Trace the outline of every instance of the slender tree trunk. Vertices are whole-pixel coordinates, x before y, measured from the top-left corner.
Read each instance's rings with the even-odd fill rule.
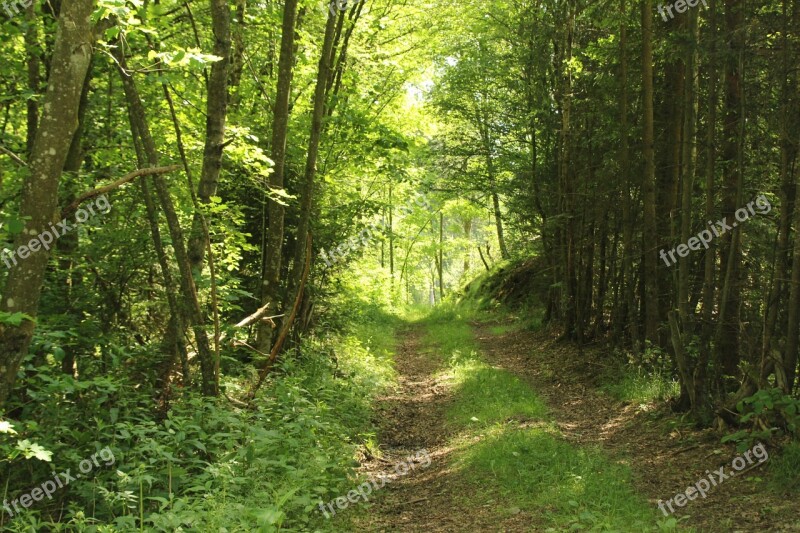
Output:
[[[54,303],[56,314],[73,314],[73,296],[82,282],[82,274],[74,269],[73,255],[77,252],[79,243],[77,231],[65,235],[55,243],[60,256],[58,263],[57,285],[54,290],[58,295]],[[66,197],[67,203],[71,203],[75,198],[75,186],[77,182],[78,173],[82,165],[84,152],[82,146],[86,114],[88,109],[90,84],[92,77],[92,63],[90,62],[82,90],[78,114],[78,126],[74,134],[67,156],[64,167],[64,172],[67,178],[68,193]],[[64,354],[61,365],[62,371],[67,374],[73,375],[75,371],[76,353],[80,348],[73,346],[64,346]]]
[[[215,370],[216,365],[211,351],[208,335],[204,328],[204,321],[183,233],[166,181],[160,176],[153,176],[152,181],[162,209],[165,215],[180,276],[179,281],[182,296],[184,323],[192,328],[194,335],[201,368],[201,390],[205,396],[214,396],[218,394]],[[134,81],[128,73],[125,59],[121,49],[116,49],[115,56],[122,80],[133,128],[140,139],[149,167],[158,167],[159,154],[149,128],[145,110]]]
[[[502,258],[507,260],[510,256],[506,245],[502,218],[502,214],[500,206],[499,196],[496,189],[496,184],[494,178],[489,181],[492,185],[492,190],[491,194],[494,218],[497,235]]]
[[[296,16],[298,0],[286,0],[284,8],[278,78],[272,135],[272,156],[275,166],[269,180],[269,188],[273,193],[284,188],[286,153],[286,141],[288,133],[289,106],[293,73]],[[265,269],[263,279],[263,290],[262,305],[270,305],[275,312],[280,301],[280,276],[282,265],[285,209],[283,205],[272,199],[268,199],[269,228],[265,250]],[[268,351],[272,340],[272,330],[262,321],[258,328],[258,346],[261,351]]]
[[[643,138],[645,166],[643,181],[643,203],[644,207],[643,224],[644,297],[645,315],[645,339],[658,345],[659,339],[658,331],[659,321],[658,262],[658,235],[656,205],[654,143],[653,104],[654,93],[653,86],[652,18],[652,0],[644,0],[641,7],[642,26],[643,102],[644,124]]]
[[[735,213],[740,204],[741,193],[741,158],[743,126],[741,65],[743,48],[742,19],[743,3],[739,0],[726,0],[726,28],[729,47],[725,64],[725,98],[724,141],[723,155],[724,161],[723,207],[722,214],[732,226],[735,221]],[[740,280],[741,254],[739,247],[740,228],[735,228],[721,236],[721,270],[725,276],[721,296],[719,323],[717,334],[717,359],[721,364],[724,376],[737,377],[740,357],[739,336],[741,286]]]
[[[223,59],[212,64],[207,86],[206,130],[203,163],[198,188],[197,196],[201,206],[205,206],[216,193],[221,170],[228,99],[229,70],[231,51],[230,11],[227,0],[210,0],[210,9],[214,42],[213,54]],[[188,244],[188,255],[194,269],[202,268],[209,237],[204,229],[202,213],[194,214],[191,237]]]
[[[246,24],[245,16],[247,4],[247,0],[234,0],[235,4],[235,19],[232,25],[231,38],[232,42],[230,72],[229,77],[229,86],[233,89],[230,98],[230,107],[237,110],[241,101],[241,97],[239,89],[244,67],[244,59]]]
[[[783,361],[786,377],[785,392],[791,393],[795,388],[798,360],[798,347],[800,335],[800,231],[795,231],[790,295],[789,300],[788,326],[786,346]],[[795,209],[794,219],[796,228],[800,228],[800,209]],[[798,179],[797,189],[800,190],[800,179]]]
[[[472,218],[463,220],[463,226],[465,237],[469,243],[471,237],[472,229]],[[470,245],[468,244],[465,250],[464,263],[464,267],[463,271],[465,276],[467,275],[470,269]]]
[[[443,236],[444,232],[443,225],[443,213],[440,212],[439,229],[439,238],[438,261],[438,273],[439,291],[440,301],[443,301],[444,297],[443,272]]]
[[[717,0],[709,0],[709,27],[709,47],[710,53],[707,112],[705,182],[705,220],[714,220],[715,202],[716,142],[717,84],[716,52],[717,48]],[[703,306],[702,310],[703,322],[701,332],[701,347],[694,373],[694,395],[701,409],[705,409],[710,399],[708,393],[708,364],[712,350],[711,341],[713,334],[713,316],[715,296],[716,243],[704,252]],[[698,413],[702,419],[707,413]]]
[[[783,140],[783,161],[782,165],[796,173],[796,180],[794,214],[794,244],[792,262],[791,284],[788,308],[788,320],[787,337],[783,359],[783,365],[786,375],[786,383],[783,389],[788,393],[792,393],[796,389],[799,343],[800,345],[800,202],[800,174],[797,170],[797,157],[800,150],[800,134],[798,130],[800,126],[800,80],[796,68],[798,47],[796,43],[798,25],[800,24],[800,1],[793,1],[792,21],[792,38],[788,47],[791,54],[787,63],[795,66],[789,77],[789,86],[794,88],[794,94],[789,99],[791,107],[787,114],[789,118],[784,130],[785,136]]]
[[[315,193],[315,182],[317,162],[325,113],[326,101],[326,87],[331,71],[332,54],[337,18],[344,17],[343,12],[338,15],[329,12],[318,69],[314,98],[311,129],[303,183],[300,193],[300,217],[297,231],[296,242],[300,243],[305,241],[310,229],[310,219]],[[298,287],[303,268],[305,251],[305,247],[297,246],[292,270],[291,287]]]
[[[620,54],[621,58],[620,79],[621,96],[620,101],[620,162],[623,208],[623,276],[625,311],[622,321],[628,324],[630,341],[634,353],[639,354],[639,318],[635,298],[635,280],[633,264],[634,248],[634,222],[632,202],[632,187],[630,175],[628,110],[628,75],[627,26],[627,0],[620,0],[621,19],[620,36]]]
[[[34,96],[40,94],[40,63],[39,23],[36,16],[36,4],[33,3],[27,7],[25,14],[27,26],[25,33],[25,41],[28,82],[28,88]],[[26,143],[26,153],[29,158],[31,156],[39,122],[39,102],[37,98],[27,98],[26,105],[27,116]]]
[[[395,265],[394,251],[393,212],[393,185],[391,181],[389,183],[389,194],[388,217],[389,223],[388,227],[389,235],[389,249],[390,269],[390,273],[392,280],[394,279]]]
[[[697,61],[697,50],[699,35],[698,14],[697,10],[690,10],[688,14],[688,37],[685,64],[685,70],[687,78],[685,85],[682,157],[683,170],[681,196],[681,233],[680,242],[685,243],[689,240],[692,227],[692,196],[694,189],[694,185],[696,161],[696,146],[697,86],[698,82]],[[690,277],[691,267],[690,256],[680,258],[678,266],[679,281],[678,286],[678,306],[682,330],[692,335],[693,331],[689,327],[689,319],[694,314],[694,310],[690,308]]]

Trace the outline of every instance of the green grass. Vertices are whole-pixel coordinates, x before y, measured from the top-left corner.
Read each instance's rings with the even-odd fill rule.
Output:
[[[559,532],[569,528],[608,531],[646,531],[653,528],[658,520],[655,511],[642,497],[635,494],[630,483],[630,470],[624,465],[612,462],[599,451],[592,448],[576,447],[564,441],[553,427],[521,429],[497,425],[478,443],[462,449],[459,463],[468,479],[485,487],[487,480],[510,503],[540,516],[545,526]]]
[[[492,367],[481,360],[473,348],[466,352],[457,350],[450,353],[449,363],[450,369],[455,378],[456,388],[456,399],[449,412],[449,421],[459,427],[477,426],[485,427],[515,419],[520,420],[538,419],[546,415],[546,408],[543,402],[533,394],[529,387],[513,374],[505,370]]]
[[[680,384],[670,377],[657,372],[651,373],[643,370],[620,366],[619,368],[606,373],[603,380],[602,390],[614,398],[621,401],[644,404],[648,403],[664,401],[677,397],[680,393]]]
[[[770,485],[776,492],[785,492],[800,493],[800,443],[792,442],[782,449],[780,455],[770,460],[769,468],[771,475]]]
[[[497,510],[499,516],[520,510],[529,512],[536,517],[539,525],[552,531],[577,530],[610,531],[643,531],[674,528],[674,520],[659,522],[656,508],[634,492],[629,467],[613,461],[595,448],[573,446],[564,440],[549,417],[544,402],[525,382],[506,370],[494,367],[482,360],[470,326],[456,309],[440,310],[424,322],[427,332],[424,344],[447,363],[455,383],[454,400],[447,413],[449,423],[456,427],[460,435],[455,439],[455,465],[466,480],[481,490],[464,498],[474,499],[474,505],[483,505],[487,492],[503,502]],[[463,313],[471,319],[475,319],[474,310]],[[508,331],[500,326],[498,333]]]

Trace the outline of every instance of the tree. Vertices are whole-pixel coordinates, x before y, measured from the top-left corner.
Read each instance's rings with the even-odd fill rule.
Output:
[[[31,149],[28,175],[23,189],[19,217],[27,222],[14,241],[14,247],[22,261],[10,272],[0,304],[0,312],[10,314],[0,326],[0,405],[5,402],[12,390],[21,360],[26,355],[33,334],[44,277],[50,255],[50,249],[36,251],[28,258],[23,257],[28,251],[19,251],[28,245],[33,252],[35,238],[49,231],[58,218],[58,186],[70,146],[78,125],[78,110],[85,78],[90,65],[93,40],[93,30],[90,21],[93,5],[92,0],[65,0],[62,4],[58,24],[58,32],[53,51],[53,63],[43,104],[43,111]]]

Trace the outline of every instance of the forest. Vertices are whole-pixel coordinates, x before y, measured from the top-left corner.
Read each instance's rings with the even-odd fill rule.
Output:
[[[632,531],[754,532],[800,530],[800,42],[800,0],[493,0],[0,0],[0,454],[0,532]]]

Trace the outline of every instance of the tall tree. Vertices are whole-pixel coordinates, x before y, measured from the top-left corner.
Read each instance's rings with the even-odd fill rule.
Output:
[[[643,110],[643,148],[645,164],[642,191],[644,212],[643,216],[642,249],[644,268],[645,339],[657,344],[659,340],[658,332],[659,322],[658,255],[658,238],[656,210],[655,171],[653,108],[654,93],[653,89],[652,10],[652,0],[644,0],[641,5],[642,35],[642,68]]]
[[[57,192],[60,179],[71,143],[78,125],[78,112],[82,90],[91,59],[93,34],[90,18],[94,4],[93,0],[65,0],[61,5],[57,35],[53,53],[53,62],[43,103],[43,110],[31,151],[28,176],[22,190],[20,218],[26,221],[24,229],[14,240],[15,251],[27,247],[34,249],[33,241],[59,219]],[[4,403],[11,393],[22,358],[26,355],[33,334],[44,277],[50,255],[50,251],[40,249],[25,259],[20,252],[21,262],[11,270],[0,303],[0,311],[13,314],[20,313],[25,316],[20,324],[0,323],[0,405]]]
[[[286,161],[286,141],[288,133],[289,106],[293,73],[295,41],[295,27],[297,15],[297,0],[286,0],[284,7],[276,97],[272,130],[272,158],[274,162],[274,169],[269,179],[269,187],[273,193],[283,189]],[[275,310],[280,299],[280,279],[283,251],[285,210],[282,201],[273,197],[268,200],[268,224],[266,244],[264,251],[264,266],[261,303]],[[267,350],[272,339],[272,333],[265,323],[259,326],[258,343],[260,349]]]
[[[212,64],[211,71],[207,84],[206,113],[206,130],[202,169],[198,187],[197,197],[201,205],[207,205],[216,193],[221,170],[228,102],[228,89],[231,52],[231,35],[230,10],[227,0],[210,0],[210,9],[214,42],[213,53],[220,59]],[[203,214],[198,212],[194,216],[191,238],[188,245],[189,258],[195,268],[202,265],[209,238],[203,219]]]

